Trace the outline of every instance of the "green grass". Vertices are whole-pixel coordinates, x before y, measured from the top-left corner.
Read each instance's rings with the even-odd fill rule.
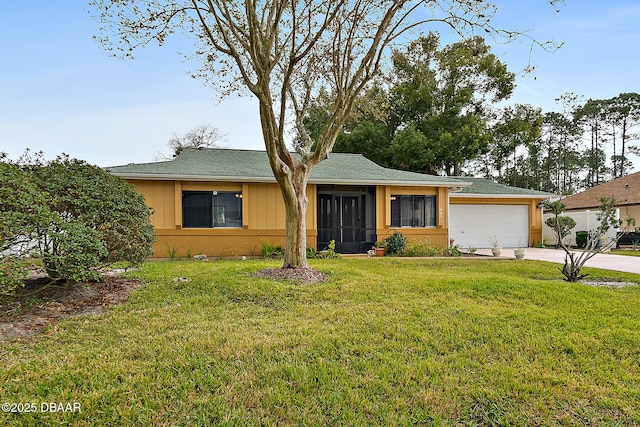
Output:
[[[615,250],[616,249],[612,250],[611,249],[611,254],[622,255],[631,256],[635,256],[640,257],[640,250],[623,250],[619,249]]]
[[[275,282],[250,276],[257,270],[279,265],[278,261],[168,262],[147,263],[136,274],[148,283],[133,293],[128,302],[102,315],[63,321],[35,340],[0,344],[0,382],[2,402],[80,402],[81,412],[65,413],[0,414],[0,424],[15,425],[343,425],[640,425],[640,285],[620,289],[598,288],[561,282],[557,264],[510,260],[373,258],[365,259],[313,260],[313,266],[328,274],[328,282],[312,285]],[[586,268],[592,277],[640,282],[640,276]],[[172,278],[185,276],[192,282],[174,282]]]

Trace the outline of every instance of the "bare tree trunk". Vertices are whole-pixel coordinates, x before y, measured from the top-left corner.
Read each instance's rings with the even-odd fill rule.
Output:
[[[312,167],[308,164],[310,160],[306,158],[296,159],[280,141],[283,137],[282,127],[276,118],[270,100],[270,96],[262,96],[260,100],[261,120],[263,135],[271,168],[281,191],[285,207],[285,218],[286,236],[283,268],[303,268],[308,267],[306,255],[306,216],[308,201],[306,190],[308,177]]]
[[[297,169],[291,176],[292,186],[282,190],[285,202],[286,218],[286,247],[283,268],[302,268],[308,266],[306,255],[306,233],[307,229],[306,224],[306,215],[308,204],[308,200],[306,192],[308,173]]]

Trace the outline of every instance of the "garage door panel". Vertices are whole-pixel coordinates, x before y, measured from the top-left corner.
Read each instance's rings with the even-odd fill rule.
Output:
[[[516,247],[522,245],[527,245],[529,228],[528,205],[485,205],[463,204],[450,204],[450,237],[455,239],[455,243],[463,247],[488,248],[492,237],[496,236],[499,244],[504,247]]]

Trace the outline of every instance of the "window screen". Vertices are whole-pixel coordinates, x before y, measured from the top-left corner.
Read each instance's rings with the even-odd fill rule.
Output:
[[[187,191],[184,191],[182,198],[183,228],[241,227],[242,227],[242,194],[238,192]]]
[[[391,197],[391,225],[394,227],[416,227],[435,226],[435,196],[395,195]]]

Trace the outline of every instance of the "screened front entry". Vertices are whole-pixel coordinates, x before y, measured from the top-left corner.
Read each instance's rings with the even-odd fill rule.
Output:
[[[318,190],[318,250],[324,250],[332,239],[336,241],[336,251],[342,253],[363,253],[370,249],[375,240],[375,187],[353,187],[321,186]]]

